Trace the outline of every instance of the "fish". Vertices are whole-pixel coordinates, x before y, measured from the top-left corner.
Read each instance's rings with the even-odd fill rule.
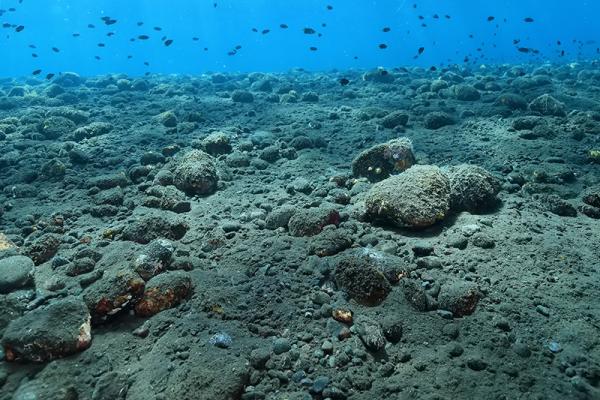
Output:
[[[192,40],[195,41],[199,41],[199,38],[197,37],[193,37]]]
[[[164,45],[168,47],[169,46],[173,43],[173,40],[171,39],[167,39],[164,43]]]
[[[326,9],[330,11],[333,10],[333,6],[329,5],[328,6],[327,4]]]
[[[531,17],[526,17],[525,19],[524,17],[524,22],[529,23],[535,22],[533,21],[535,20]]]
[[[73,37],[80,37],[80,33],[75,32],[75,33],[72,34]]]
[[[424,50],[425,52],[425,47],[421,47],[418,49],[418,53],[419,55],[423,54]]]
[[[37,69],[33,71],[32,74],[33,75],[39,75],[42,71],[41,69]]]
[[[236,54],[237,52],[234,50],[232,50],[227,53],[228,56],[232,56]]]
[[[450,18],[451,20],[451,16],[449,15],[445,15],[444,17],[449,20]]]
[[[111,37],[115,35],[115,32],[108,32],[106,35],[106,36]]]
[[[143,64],[146,66],[149,66],[149,62],[145,61]]]
[[[149,38],[149,36],[147,35],[140,35],[139,34],[138,39],[143,40],[148,40]]]
[[[127,58],[127,59],[131,59],[134,57],[132,55],[128,55]]]
[[[303,28],[303,33],[306,34],[315,34],[316,32],[313,28],[305,27],[307,28]]]
[[[439,19],[439,15],[438,14],[434,14],[433,17],[435,19]]]
[[[33,44],[30,44],[28,47],[32,49],[33,49],[37,48],[37,46]]]
[[[280,28],[283,29],[288,29],[288,25],[286,24],[280,24]]]
[[[391,31],[391,28],[389,27],[385,27],[381,30],[386,33]]]
[[[2,27],[5,28],[10,28],[12,25],[9,23],[3,23]]]
[[[513,42],[514,45],[518,44],[518,42],[519,44],[521,40],[519,39],[514,39]]]
[[[319,49],[316,47],[312,46],[308,49],[311,51],[316,51]]]
[[[56,47],[52,47],[52,51],[56,52],[56,53],[60,52],[60,49]]]
[[[137,26],[141,26],[145,23],[141,21],[140,21],[138,23],[137,21]]]
[[[55,75],[54,73],[48,73],[46,76],[46,80],[48,80],[52,79]]]
[[[236,45],[235,48],[237,50],[239,50],[243,47],[240,45]]]
[[[17,33],[22,31],[26,28],[22,25],[20,25],[16,27],[15,30]]]
[[[93,57],[97,60],[101,60],[101,57],[96,55],[96,56]]]
[[[517,48],[518,51],[522,53],[528,53],[532,50],[529,48],[524,47],[521,47]]]
[[[95,25],[90,23],[90,24],[87,25],[88,28],[93,29],[95,28]]]
[[[387,49],[388,46],[386,45],[388,44],[382,43],[378,45],[378,48],[381,49]]]
[[[153,29],[156,31],[162,31],[162,28],[158,26],[155,26]]]
[[[432,66],[428,69],[432,72],[433,72],[437,71],[437,67],[433,66]]]
[[[487,19],[488,22],[490,22],[494,20],[496,18],[493,16],[488,16]]]
[[[258,29],[256,28],[252,28],[252,32],[258,32]]]
[[[265,29],[261,31],[261,35],[262,34],[264,35],[269,33],[270,31],[270,29]]]
[[[35,53],[33,53],[30,55],[34,58],[37,58],[39,56]]]
[[[103,43],[98,43],[97,46],[100,47],[105,47],[105,44]]]
[[[341,86],[345,86],[349,84],[351,82],[346,78],[341,78],[339,81],[339,82]]]

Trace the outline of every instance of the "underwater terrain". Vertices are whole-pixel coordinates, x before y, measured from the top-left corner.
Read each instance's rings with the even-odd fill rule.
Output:
[[[175,5],[138,16],[123,4],[100,14],[105,2],[54,2],[41,14],[32,1],[0,1],[4,63],[0,63],[0,177],[0,400],[301,400],[600,399],[600,67],[598,46],[588,30],[595,14],[575,7],[564,18],[552,0],[543,9],[525,0],[518,9],[474,10],[456,3],[375,1],[361,9],[357,1],[305,1],[319,11],[304,15],[285,2],[260,3],[272,12],[243,13],[243,2],[210,1],[184,14]],[[395,25],[385,15],[410,15]],[[206,24],[193,22],[207,14]]]

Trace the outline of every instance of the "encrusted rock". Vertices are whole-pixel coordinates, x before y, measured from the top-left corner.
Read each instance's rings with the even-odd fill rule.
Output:
[[[457,317],[469,315],[473,313],[481,296],[481,294],[476,284],[472,282],[464,281],[456,281],[454,282],[446,283],[442,285],[438,297],[438,305],[440,309],[450,311]]]
[[[312,236],[320,233],[325,226],[330,225],[339,225],[340,221],[340,217],[339,213],[335,208],[326,206],[297,210],[291,217],[288,224],[289,232],[294,236]]]
[[[169,241],[165,239],[156,239],[149,243],[145,248],[142,253],[138,256],[134,262],[134,270],[146,281],[150,279],[167,268],[171,263],[174,250],[173,244]]]
[[[543,94],[532,101],[529,105],[529,110],[534,111],[546,116],[566,117],[566,108],[564,104],[553,97],[547,94]]]
[[[391,286],[386,277],[382,260],[383,255],[363,249],[364,250],[352,250],[341,255],[337,263],[335,270],[335,278],[337,285],[347,293],[353,299],[367,305],[376,305],[382,302],[387,296],[391,290]]]
[[[0,294],[6,294],[18,289],[31,286],[33,284],[34,262],[28,257],[19,255],[8,257],[0,260]]]
[[[378,219],[399,227],[422,228],[429,226],[445,218],[450,208],[450,183],[448,178],[439,168],[432,166],[422,166],[418,165],[411,168],[401,174],[393,176],[374,185],[368,193],[365,202],[367,215],[374,219]]]
[[[451,198],[451,206],[454,211],[463,211],[478,212],[487,210],[493,207],[497,201],[497,195],[501,187],[499,180],[483,168],[473,165],[462,164],[458,166],[450,168],[448,174],[450,180]]]
[[[213,193],[217,187],[218,179],[216,167],[213,158],[208,154],[199,150],[193,150],[184,155],[174,170],[174,183],[176,187],[189,195],[205,195]]]
[[[137,315],[146,317],[151,316],[159,312],[177,305],[184,299],[190,295],[192,291],[192,285],[190,275],[181,271],[170,271],[156,276],[147,282],[145,290],[142,299],[135,305],[135,311]]]

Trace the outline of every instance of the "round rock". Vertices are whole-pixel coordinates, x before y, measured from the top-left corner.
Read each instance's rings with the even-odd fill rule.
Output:
[[[0,294],[6,294],[21,288],[31,286],[33,282],[34,262],[29,257],[18,255],[0,260]]]

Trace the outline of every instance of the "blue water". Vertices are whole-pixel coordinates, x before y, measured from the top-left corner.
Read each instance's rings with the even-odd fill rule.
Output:
[[[349,0],[92,0],[0,0],[0,10],[15,7],[17,11],[6,11],[0,20],[13,26],[2,29],[0,40],[3,61],[0,65],[0,76],[22,76],[41,68],[41,77],[51,72],[74,71],[84,75],[119,72],[135,75],[147,73],[200,73],[208,71],[283,71],[297,67],[319,70],[417,65],[426,67],[465,63],[476,66],[481,64],[548,61],[567,62],[598,57],[600,1],[522,0],[381,0],[373,1]],[[323,36],[303,34],[306,27],[312,28]],[[118,20],[114,25],[105,25],[102,16]],[[517,51],[517,46],[538,51],[526,53]],[[129,40],[140,35],[149,35],[149,40]],[[174,41],[171,46],[164,46],[163,36]],[[227,54],[238,45],[242,47],[233,55]],[[25,26],[21,32],[14,31],[17,25]],[[523,21],[528,17],[535,19],[531,24]],[[280,29],[281,23],[287,24],[289,29]],[[387,44],[387,49],[380,49],[379,44]],[[424,52],[415,59],[421,46]],[[155,25],[163,29],[159,32],[154,30]],[[61,49],[57,54],[51,47]]]

